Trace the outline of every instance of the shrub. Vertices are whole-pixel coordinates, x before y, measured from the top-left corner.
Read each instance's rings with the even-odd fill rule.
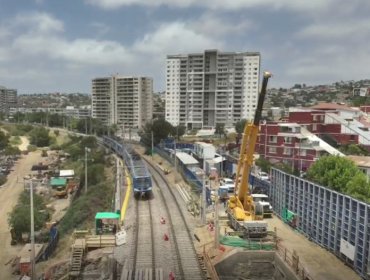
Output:
[[[0,186],[1,186],[6,183],[7,179],[8,178],[4,175],[0,175]]]
[[[61,150],[61,147],[59,145],[55,143],[55,144],[50,145],[50,150],[57,150],[55,151]]]
[[[87,226],[87,223],[93,222],[96,214],[98,212],[106,211],[110,209],[114,190],[111,184],[105,182],[94,186],[89,186],[87,194],[84,193],[73,202],[67,211],[65,215],[61,221],[59,225],[59,230],[62,235],[70,232],[75,229],[81,229]]]
[[[28,145],[27,150],[29,152],[33,152],[37,150],[37,147],[34,145]]]

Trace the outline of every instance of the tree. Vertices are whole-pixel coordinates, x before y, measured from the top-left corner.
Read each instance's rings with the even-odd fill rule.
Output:
[[[350,145],[345,145],[340,147],[339,150],[345,154],[348,155],[359,155],[368,156],[369,154],[369,152],[363,147],[359,145],[353,144],[348,144]]]
[[[239,121],[235,124],[235,130],[238,134],[242,134],[244,132],[244,128],[247,122],[247,120],[245,119],[243,119]]]
[[[184,135],[186,131],[186,127],[181,125],[180,125],[173,127],[173,132],[172,130],[171,135],[175,136],[177,139],[177,140],[181,139],[179,138]]]
[[[7,147],[7,146],[9,142],[9,136],[5,134],[1,129],[0,132],[0,150],[6,149],[4,148]]]
[[[63,125],[63,116],[59,114],[52,114],[48,115],[48,123],[50,127],[62,127]]]
[[[20,155],[21,153],[21,152],[18,147],[10,146],[8,145],[5,149],[4,154],[7,155],[11,156],[16,155]]]
[[[217,123],[215,129],[215,133],[217,136],[218,134],[220,138],[224,135],[226,134],[225,128],[225,124],[221,123]]]
[[[176,136],[171,133],[175,132],[173,127],[170,123],[163,119],[157,119],[150,123],[146,123],[146,124],[143,129],[138,132],[138,133],[141,138],[141,142],[148,146],[151,146],[152,141],[151,140],[151,136],[153,131],[153,144],[156,145],[163,139],[166,139],[169,135]]]
[[[30,143],[38,147],[42,147],[49,146],[50,143],[49,130],[43,127],[35,127],[30,133]]]
[[[352,161],[343,157],[335,156],[323,156],[311,166],[307,172],[307,178],[321,185],[326,186],[337,191],[348,194],[363,200],[368,201],[370,197],[370,187],[367,181],[367,177],[358,169]]]
[[[270,171],[270,169],[272,165],[268,160],[261,156],[255,161],[255,164],[260,167],[262,171],[269,173]]]
[[[13,209],[11,213],[9,213],[8,222],[11,228],[15,228],[14,229],[18,237],[23,233],[30,232],[30,195],[28,191],[24,191],[21,195],[17,204]],[[34,225],[36,231],[40,230],[44,225],[48,218],[49,214],[46,210],[46,207],[41,196],[40,196],[35,193],[33,197],[34,199]]]
[[[366,202],[370,202],[370,187],[367,181],[367,177],[361,172],[355,175],[352,179],[352,180],[347,183],[346,188],[346,193],[347,193],[355,198],[359,199]]]

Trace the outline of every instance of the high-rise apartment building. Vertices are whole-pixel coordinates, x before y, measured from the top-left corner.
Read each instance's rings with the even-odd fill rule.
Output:
[[[0,86],[0,112],[7,114],[9,114],[9,109],[12,108],[16,108],[17,106],[17,90],[13,89],[8,89],[4,87]]]
[[[153,104],[153,82],[152,78],[144,77],[131,77],[114,75],[110,77],[96,78],[92,80],[92,117],[99,119],[106,125],[111,125],[113,124],[122,125],[126,128],[140,128],[145,125],[145,123],[152,120]]]
[[[236,122],[242,119],[252,120],[253,119],[258,97],[259,76],[260,66],[260,54],[257,52],[221,52],[217,50],[207,50],[202,53],[198,53],[183,55],[167,55],[166,104],[165,119],[173,125],[185,125],[187,129],[215,127],[219,123],[225,124],[225,127],[233,127]]]

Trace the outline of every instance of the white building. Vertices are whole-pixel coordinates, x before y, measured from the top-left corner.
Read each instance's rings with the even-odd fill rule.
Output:
[[[73,107],[75,106],[66,106],[65,108],[49,107],[38,107],[34,108],[22,107],[13,107],[9,108],[9,114],[10,116],[14,116],[17,112],[24,114],[40,112],[44,112],[50,114],[56,114],[79,119],[87,118],[91,117],[91,107],[92,106],[89,105],[85,106],[81,106],[78,108]]]
[[[257,52],[220,52],[216,50],[207,50],[203,53],[199,53],[183,55],[167,55],[166,103],[165,119],[173,125],[184,125],[187,129],[214,128],[218,122],[226,125],[224,127],[233,127],[236,122],[242,119],[253,120],[255,109],[257,104],[260,66],[260,54]]]
[[[145,123],[152,120],[153,110],[153,82],[152,78],[144,77],[131,77],[114,75],[110,77],[98,78],[92,80],[92,117],[99,119],[106,125],[118,124],[124,126],[124,128],[140,128],[145,125]]]
[[[17,107],[17,90],[13,89],[8,89],[4,87],[0,86],[0,112],[8,114],[11,107]]]
[[[202,142],[195,142],[194,147],[194,153],[198,158],[203,159],[203,158],[207,159],[211,159],[215,158],[216,150],[215,146],[213,144]]]

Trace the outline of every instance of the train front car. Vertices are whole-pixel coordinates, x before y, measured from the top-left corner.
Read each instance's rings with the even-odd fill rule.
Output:
[[[138,177],[133,177],[133,184],[134,194],[136,198],[149,198],[152,194],[152,180],[150,176],[140,176]]]
[[[136,198],[149,197],[152,195],[152,179],[150,174],[140,155],[129,145],[123,144],[121,139],[114,139],[110,137],[104,136],[103,140],[104,144],[108,147],[115,153],[123,159],[130,173],[132,179],[133,185],[134,194]]]

